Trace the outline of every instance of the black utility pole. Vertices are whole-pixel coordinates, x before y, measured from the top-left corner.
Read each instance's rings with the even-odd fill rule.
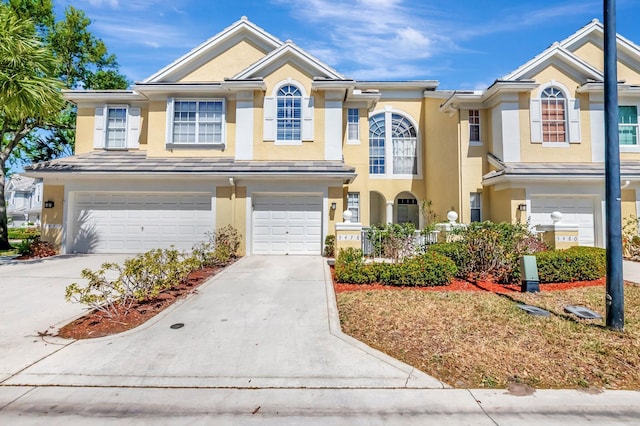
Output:
[[[615,0],[604,0],[604,66],[605,156],[606,214],[606,259],[607,263],[606,272],[606,324],[609,329],[621,331],[624,329],[624,293],[623,280],[621,206],[620,169],[618,122],[617,52],[616,27],[616,5]]]

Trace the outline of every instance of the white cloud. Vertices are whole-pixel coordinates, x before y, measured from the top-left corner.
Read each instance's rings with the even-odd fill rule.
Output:
[[[437,26],[420,15],[432,9],[421,5],[420,10],[406,8],[404,0],[358,0],[354,1],[309,0],[302,3],[296,3],[290,13],[299,20],[313,24],[322,24],[329,38],[322,41],[312,41],[310,51],[322,59],[333,65],[341,65],[341,69],[360,78],[377,75],[381,78],[416,76],[425,75],[424,66],[416,67],[418,62],[454,45],[453,40],[438,30]],[[290,4],[284,0],[274,0],[278,5],[286,6]]]

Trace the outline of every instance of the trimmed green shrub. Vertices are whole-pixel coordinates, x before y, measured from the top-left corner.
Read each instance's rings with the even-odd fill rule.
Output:
[[[439,286],[448,284],[457,272],[457,268],[453,260],[445,256],[435,252],[430,252],[422,255],[407,259],[401,263],[382,263],[376,264],[374,268],[379,282],[386,284],[400,286],[415,286],[419,287],[430,286]]]
[[[23,240],[28,238],[39,237],[40,235],[40,228],[8,228],[8,239],[18,239]]]
[[[463,228],[457,228],[454,232],[460,239],[455,242],[460,244],[461,249],[458,253],[455,249],[445,248],[445,251],[450,250],[449,254],[454,257],[459,270],[458,275],[463,278],[480,279],[492,276],[501,282],[511,282],[519,280],[520,274],[518,263],[521,255],[532,254],[546,249],[545,244],[529,231],[526,224],[498,223],[487,222],[474,222]]]
[[[335,235],[331,234],[325,237],[325,242],[324,253],[323,253],[325,257],[334,257],[335,255]]]
[[[466,257],[468,254],[462,242],[457,241],[455,242],[445,242],[441,243],[433,244],[429,246],[427,252],[437,253],[447,257],[453,261],[458,269],[457,273],[459,273],[465,269],[464,266],[467,262],[467,258]]]
[[[431,252],[411,258],[407,258],[404,262],[390,263],[375,263],[365,264],[362,251],[358,249],[349,248],[340,252],[335,264],[336,280],[341,283],[360,284],[366,284],[374,282],[398,286],[436,286],[448,284],[458,271],[454,262],[447,257],[438,253]]]
[[[207,240],[195,245],[192,249],[192,256],[203,266],[209,267],[224,266],[228,265],[233,259],[237,258],[241,242],[241,236],[235,228],[228,224],[227,226],[220,228],[213,232],[207,232],[205,235]]]
[[[99,310],[112,317],[121,309],[128,311],[134,301],[143,301],[150,300],[158,296],[160,292],[184,281],[190,272],[201,266],[195,257],[188,257],[174,249],[165,250],[155,249],[126,260],[122,266],[115,263],[103,263],[100,269],[94,271],[90,269],[84,269],[80,276],[88,282],[84,286],[77,283],[73,283],[66,287],[65,299],[69,301],[84,304],[90,308]],[[118,274],[116,279],[110,279],[106,276]]]
[[[365,265],[362,250],[351,248],[341,249],[335,263],[335,274],[336,278],[339,283],[361,284],[366,284],[376,281],[376,277],[373,268],[368,265]]]
[[[541,283],[566,282],[593,280],[603,277],[606,273],[606,253],[605,249],[592,247],[573,247],[563,250],[552,250],[536,253],[536,258],[539,278]]]

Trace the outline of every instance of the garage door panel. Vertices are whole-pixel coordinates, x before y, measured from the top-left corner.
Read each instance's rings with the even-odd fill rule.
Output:
[[[172,245],[181,250],[190,250],[195,243],[203,240],[206,232],[212,231],[215,223],[211,207],[211,194],[168,194],[108,193],[76,193],[74,213],[77,225],[71,250],[80,252],[89,251],[101,253],[135,253],[157,248],[167,248]]]
[[[593,198],[564,196],[566,197],[533,197],[531,200],[531,210],[530,221],[531,225],[547,225],[553,223],[549,215],[554,211],[560,211],[563,215],[562,222],[578,224],[579,230],[579,245],[591,246],[595,245],[595,232],[594,205]]]
[[[316,196],[287,195],[265,196],[257,195],[254,199],[253,226],[253,252],[257,254],[320,254],[321,250],[322,197]]]

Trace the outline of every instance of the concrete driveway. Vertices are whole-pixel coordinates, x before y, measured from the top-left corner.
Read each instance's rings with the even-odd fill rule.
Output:
[[[270,257],[252,256],[241,260],[200,288],[197,294],[167,310],[142,327],[117,336],[75,342],[54,353],[7,380],[3,384],[16,385],[118,386],[237,388],[356,388],[361,387],[394,388],[416,387],[425,388],[443,388],[442,383],[341,333],[334,321],[335,301],[331,286],[324,285],[327,271],[324,259],[317,257]],[[64,319],[75,315],[77,310],[59,313]],[[184,327],[174,330],[170,325],[183,322]],[[59,283],[60,288],[70,279],[66,278]]]
[[[75,256],[59,256],[45,259],[21,262],[9,261],[0,265],[0,342],[0,382],[37,361],[59,350],[72,341],[38,336],[58,326],[63,325],[84,312],[84,307],[78,304],[72,304],[64,301],[65,287],[73,282],[81,281],[80,274],[83,268],[96,268],[106,261],[122,261],[128,256],[122,255],[79,255]]]

